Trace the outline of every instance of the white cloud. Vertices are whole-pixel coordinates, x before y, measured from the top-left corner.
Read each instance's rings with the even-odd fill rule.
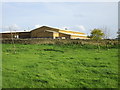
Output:
[[[19,30],[21,28],[16,24],[14,24],[8,27],[11,28],[13,30]]]
[[[82,25],[77,25],[76,27],[83,31],[86,31],[85,27]]]
[[[15,31],[22,29],[16,24],[12,24],[14,25],[6,26],[0,26],[0,29],[3,31],[8,31],[13,30],[11,31],[17,30]]]
[[[86,16],[82,14],[81,14],[74,14],[73,16],[77,18],[82,18]]]
[[[42,26],[38,24],[34,26],[36,27],[34,28],[38,28]]]
[[[118,2],[120,0],[0,0],[3,2]]]
[[[8,26],[0,26],[0,29],[8,29]]]

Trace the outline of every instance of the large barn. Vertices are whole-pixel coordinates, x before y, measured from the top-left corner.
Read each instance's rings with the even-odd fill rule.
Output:
[[[55,28],[45,26],[41,26],[43,27],[40,27],[30,31],[18,32],[6,32],[2,33],[2,38],[12,38],[10,37],[17,38],[46,38],[61,39],[88,39],[86,34],[84,33],[78,32],[67,30],[63,30]]]
[[[4,32],[0,34],[2,34],[2,38],[31,38],[30,32],[28,31],[18,31],[20,32],[16,31],[11,31],[13,32]]]

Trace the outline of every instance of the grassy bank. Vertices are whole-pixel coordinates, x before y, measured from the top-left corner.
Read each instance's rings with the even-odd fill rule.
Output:
[[[9,44],[3,44],[2,56],[3,56],[2,64],[3,70],[3,88],[117,88],[118,72],[118,50],[116,47],[112,46],[100,46],[102,47],[91,45],[74,45],[76,44],[70,45],[30,45],[16,44],[14,50],[13,45]]]

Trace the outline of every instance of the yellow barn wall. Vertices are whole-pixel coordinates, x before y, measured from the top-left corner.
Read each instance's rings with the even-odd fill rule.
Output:
[[[55,32],[54,31],[53,36],[54,39],[59,37],[59,33]]]
[[[85,33],[77,32],[64,30],[59,30],[59,32],[64,33],[77,34],[85,35]]]
[[[70,39],[70,35],[65,34],[61,33],[59,33],[59,37],[64,37],[68,39]]]

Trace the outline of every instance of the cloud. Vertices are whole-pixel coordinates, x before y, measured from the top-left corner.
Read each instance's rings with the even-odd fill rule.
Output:
[[[15,31],[22,29],[16,24],[12,24],[14,25],[6,26],[0,26],[0,29],[3,31],[8,31],[13,30],[11,31],[17,30]]]
[[[37,24],[33,26],[35,27],[32,29],[41,27],[44,26],[48,26],[50,25],[43,24],[39,25],[41,24]]]
[[[21,28],[16,24],[14,24],[8,27],[11,28],[13,30],[19,30]]]
[[[8,29],[8,26],[0,26],[0,29]]]
[[[85,16],[82,14],[75,14],[72,16],[79,18],[83,18]]]
[[[86,31],[85,27],[82,25],[77,25],[76,27],[83,31]]]
[[[42,26],[38,24],[34,26],[36,27],[34,28],[38,28]]]

